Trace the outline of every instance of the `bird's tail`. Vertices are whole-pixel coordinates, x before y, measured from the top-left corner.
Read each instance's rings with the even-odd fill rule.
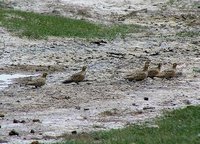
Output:
[[[66,80],[61,83],[66,84],[73,82],[73,80],[69,79],[70,80]]]

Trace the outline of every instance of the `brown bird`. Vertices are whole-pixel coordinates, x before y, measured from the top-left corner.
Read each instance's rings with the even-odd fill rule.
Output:
[[[126,76],[125,79],[129,80],[130,81],[140,81],[145,79],[146,77],[147,79],[148,73],[148,69],[150,61],[146,61],[144,66],[143,69],[144,70],[137,70],[134,72]]]
[[[48,74],[47,73],[43,73],[41,77],[33,79],[29,80],[31,81],[26,81],[28,82],[24,85],[31,85],[36,87],[34,88],[40,87],[44,85],[45,85],[46,81],[46,78]]]
[[[162,64],[163,63],[159,63],[157,67],[155,67],[148,69],[148,77],[153,78],[160,73],[161,68]]]
[[[86,71],[87,67],[85,66],[83,66],[81,71],[72,75],[70,78],[62,82],[63,83],[65,84],[73,82],[77,83],[77,84],[85,79]]]
[[[173,63],[172,68],[168,69],[165,70],[159,73],[156,77],[170,79],[168,78],[172,78],[176,76],[176,69],[177,63]]]

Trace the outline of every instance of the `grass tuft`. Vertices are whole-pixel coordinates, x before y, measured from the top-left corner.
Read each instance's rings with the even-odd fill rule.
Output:
[[[128,33],[135,33],[140,32],[145,29],[144,28],[144,27],[137,25],[114,25],[108,26],[97,24],[92,23],[84,20],[77,20],[58,16],[46,15],[37,14],[32,12],[24,12],[15,10],[1,9],[0,10],[0,25],[7,28],[9,31],[13,32],[19,36],[25,36],[29,38],[39,39],[49,37],[47,36],[66,37],[76,37],[89,39],[92,38],[99,38],[112,39],[118,36],[118,35],[123,36],[124,36]]]
[[[200,124],[200,116],[199,114],[200,110],[200,106],[188,106],[187,108],[176,110],[171,112],[167,112],[164,117],[158,118],[154,123],[158,126],[156,127],[149,127],[145,124],[141,125],[135,125],[127,127],[128,128],[106,131],[102,131],[89,134],[79,134],[75,137],[71,135],[67,135],[66,140],[67,138],[66,142],[63,142],[62,144],[162,144],[199,144],[200,140],[200,130],[199,132]],[[57,144],[61,144],[61,143],[57,143]]]
[[[190,31],[180,31],[182,32],[178,32],[176,35],[180,37],[196,37],[200,36],[200,32],[196,31],[198,32]]]

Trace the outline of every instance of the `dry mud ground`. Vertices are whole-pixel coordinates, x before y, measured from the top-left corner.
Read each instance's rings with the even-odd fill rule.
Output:
[[[107,23],[135,23],[147,26],[149,27],[145,32],[138,34],[132,34],[125,38],[119,38],[101,45],[97,45],[88,41],[80,39],[59,38],[51,37],[46,40],[35,40],[21,39],[14,36],[5,29],[0,27],[1,44],[0,51],[0,74],[15,73],[30,74],[41,73],[45,71],[49,73],[46,85],[41,88],[35,89],[17,84],[12,84],[7,88],[0,91],[0,112],[6,115],[0,121],[0,143],[29,143],[34,140],[45,142],[50,142],[62,140],[62,135],[73,131],[82,132],[88,132],[94,130],[104,130],[115,128],[123,127],[129,124],[151,119],[161,114],[163,110],[181,108],[187,105],[193,105],[200,104],[200,74],[193,70],[200,68],[200,39],[199,35],[192,37],[180,37],[175,34],[181,31],[188,31],[199,32],[200,24],[199,18],[200,14],[199,7],[195,7],[199,1],[183,1],[172,5],[158,0],[153,2],[149,1],[94,1],[91,0],[86,2],[82,1],[47,0],[42,2],[38,0],[10,0],[6,5],[17,9],[28,10],[44,13],[50,13],[57,14]],[[174,62],[178,63],[177,71],[183,74],[170,80],[165,80],[157,79],[153,80],[149,78],[144,81],[138,82],[128,82],[123,79],[124,75],[133,69],[140,68],[148,58],[152,61],[152,66],[159,62],[163,62],[163,69],[167,68]],[[79,84],[70,84],[64,85],[61,82],[76,71],[80,70],[83,65],[88,65],[86,81]],[[19,136],[8,136],[8,133],[14,128],[19,134]],[[24,123],[13,123],[14,119],[26,122]],[[34,119],[39,119],[39,122],[33,122]],[[36,133],[29,133],[32,129]],[[148,96],[148,100],[143,99]]]

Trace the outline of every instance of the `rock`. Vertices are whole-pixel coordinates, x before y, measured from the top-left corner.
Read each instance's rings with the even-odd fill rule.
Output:
[[[92,41],[91,43],[95,44],[99,46],[103,44],[107,44],[107,42],[103,40],[98,40],[100,41]]]
[[[9,132],[9,136],[14,136],[15,135],[19,136],[19,133],[17,132],[13,129],[13,130]]]
[[[188,105],[190,105],[192,103],[188,100],[183,100],[183,104],[184,103]]]
[[[137,106],[136,103],[132,103],[132,106]]]
[[[23,120],[19,123],[25,123],[25,120]]]
[[[36,122],[40,122],[40,120],[38,119],[34,119],[31,121]]]
[[[150,107],[146,106],[148,107],[143,107],[143,110],[154,109],[156,108],[154,107]]]
[[[36,132],[33,130],[33,129],[29,132],[33,134]]]
[[[39,144],[39,142],[37,141],[32,141],[31,144]]]
[[[75,106],[75,109],[80,110],[82,108],[79,106]]]
[[[73,130],[75,131],[70,132],[73,134],[77,134],[77,131]]]
[[[15,119],[14,118],[13,123],[20,123],[20,121]]]
[[[9,142],[1,139],[0,138],[0,143],[5,143],[5,144]]]
[[[84,111],[88,111],[90,109],[88,108],[84,108]]]
[[[5,115],[0,113],[0,117],[2,118],[6,116]]]
[[[144,97],[144,100],[148,101],[150,99],[148,97]]]

